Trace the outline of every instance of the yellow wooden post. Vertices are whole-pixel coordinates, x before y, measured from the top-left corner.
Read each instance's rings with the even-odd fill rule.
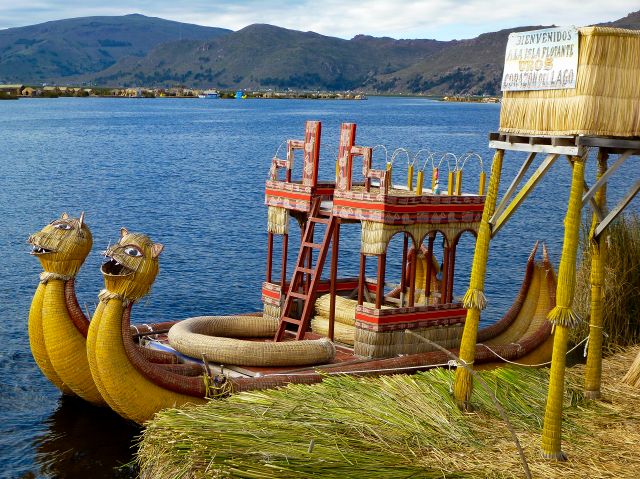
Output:
[[[447,194],[451,196],[454,192],[454,172],[449,170],[448,175],[448,181],[447,185],[448,187]]]
[[[456,175],[455,194],[457,195],[461,195],[462,193],[462,169],[456,171]]]
[[[417,175],[416,196],[422,196],[424,178],[424,174],[423,170],[419,170]]]
[[[570,329],[579,321],[572,308],[575,286],[576,259],[578,248],[581,218],[582,198],[584,187],[584,159],[576,156],[573,160],[573,170],[570,197],[564,224],[565,228],[563,246],[559,269],[557,289],[556,306],[548,315],[548,320],[554,324],[554,338],[548,395],[547,398],[541,444],[543,456],[548,459],[565,460],[565,456],[561,449],[562,410],[564,391],[564,381],[568,335]]]
[[[480,315],[480,311],[486,307],[486,299],[484,293],[484,284],[491,232],[489,220],[494,213],[496,205],[504,155],[504,150],[496,150],[492,166],[489,187],[479,228],[476,243],[469,288],[463,299],[464,305],[467,309],[467,313],[459,355],[461,360],[468,364],[472,364],[475,358],[475,348]],[[460,367],[456,369],[454,388],[454,396],[458,405],[462,407],[466,407],[470,398],[472,390],[472,376],[465,368]]]
[[[411,165],[409,165],[408,169],[407,186],[409,191],[413,191],[413,181],[414,167],[411,163]]]
[[[589,399],[599,399],[601,394],[602,351],[603,333],[603,301],[604,269],[607,259],[607,245],[603,234],[596,239],[593,238],[594,231],[600,222],[595,212],[593,212],[590,234],[591,252],[591,274],[590,278],[591,286],[590,329],[588,343],[588,351],[585,372],[585,397]],[[595,193],[595,202],[602,212],[606,210],[606,183]],[[607,154],[600,151],[598,155],[598,170],[597,177],[598,179],[607,171]]]
[[[387,183],[391,189],[392,187],[393,189],[392,177],[393,167],[391,162],[387,162],[386,165],[386,169],[388,173],[387,178]]]
[[[480,174],[479,184],[479,188],[478,195],[482,196],[484,194],[486,179],[486,174],[483,170]]]

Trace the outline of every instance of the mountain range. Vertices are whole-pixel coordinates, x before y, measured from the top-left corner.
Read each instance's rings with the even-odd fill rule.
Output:
[[[0,83],[40,84],[162,87],[180,85],[199,88],[239,89],[362,90],[374,93],[449,94],[498,94],[507,39],[510,32],[535,29],[544,26],[527,26],[483,34],[473,39],[445,41],[429,39],[401,40],[358,35],[349,40],[255,23],[238,31],[188,24],[135,14],[115,17],[88,17],[54,21],[37,25],[0,30]],[[640,10],[616,21],[602,25],[640,30]]]

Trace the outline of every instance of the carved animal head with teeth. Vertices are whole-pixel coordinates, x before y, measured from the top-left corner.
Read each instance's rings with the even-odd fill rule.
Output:
[[[162,244],[152,242],[146,235],[138,233],[129,233],[126,228],[122,228],[119,242],[107,249],[104,253],[107,260],[101,267],[106,289],[111,292],[133,301],[139,299],[148,293],[154,281],[159,269],[159,256],[163,248]]]
[[[55,220],[38,232],[28,237],[28,243],[32,245],[31,254],[39,259],[45,272],[71,277],[75,276],[91,250],[92,244],[92,236],[88,227],[84,222],[84,212],[77,218],[71,218],[67,213],[63,213],[60,218]]]

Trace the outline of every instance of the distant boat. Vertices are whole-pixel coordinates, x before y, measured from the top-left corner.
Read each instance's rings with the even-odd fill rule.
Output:
[[[210,99],[218,99],[219,95],[218,91],[214,90],[205,90],[204,92],[198,95],[199,98]]]

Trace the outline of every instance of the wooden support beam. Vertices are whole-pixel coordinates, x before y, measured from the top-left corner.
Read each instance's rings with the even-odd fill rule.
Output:
[[[442,276],[440,288],[440,300],[441,304],[445,304],[447,302],[448,292],[448,284],[449,262],[449,252],[450,248],[447,246],[445,246],[443,255]]]
[[[505,141],[493,140],[489,142],[489,148],[503,150],[530,152],[550,154],[554,154],[558,155],[563,154],[574,156],[581,156],[584,149],[583,147],[573,146],[545,145],[541,144],[519,143],[512,143]]]
[[[517,209],[528,195],[535,187],[540,180],[558,158],[560,154],[552,153],[551,152],[539,166],[537,170],[533,174],[527,181],[515,197],[498,218],[490,220],[491,232],[491,237],[494,237],[500,229]]]
[[[448,279],[447,292],[448,294],[447,303],[453,303],[453,289],[454,281],[455,263],[455,259],[457,242],[452,245],[452,246],[449,250],[449,268]]]
[[[594,197],[590,197],[592,198],[589,198],[590,205],[592,209],[598,220],[598,221],[602,221],[604,218],[604,214],[602,210],[596,202]],[[585,193],[589,191],[589,187],[587,182],[585,180],[584,183],[584,189]]]
[[[329,316],[328,337],[332,342],[334,339],[335,309],[336,295],[336,288],[338,264],[340,219],[336,217],[336,222],[333,233],[332,242],[332,252],[330,272],[330,303]]]
[[[508,202],[511,198],[528,170],[535,157],[537,153],[535,152],[530,152],[523,164],[511,183],[506,192],[504,196],[501,200],[496,209],[491,219],[490,218],[490,223],[493,223],[494,219],[498,217],[502,213]]]
[[[360,252],[359,282],[358,280],[358,305],[363,305],[365,293],[366,285],[366,279],[365,275],[366,265],[366,255]]]
[[[303,290],[304,294],[308,294],[309,288],[311,281],[311,275],[305,272],[303,283]],[[306,259],[306,266],[309,270],[313,269],[313,251],[312,249]],[[314,241],[315,223],[311,222],[310,227],[310,238],[309,242],[313,243]],[[308,217],[305,223],[305,227],[301,233],[301,243],[304,242],[304,231],[309,221]]]
[[[594,232],[594,238],[597,240],[602,233],[617,216],[621,213],[640,190],[640,180],[637,180],[633,186],[630,189],[622,200],[611,211],[602,221],[596,228]]]
[[[607,180],[634,152],[633,150],[626,150],[607,170],[582,197],[583,204],[587,201],[591,199],[594,195]]]
[[[404,232],[403,235],[403,243],[402,260],[401,269],[400,292],[400,300],[401,306],[404,306],[404,298],[406,286],[406,272],[407,268],[406,267],[408,251],[408,233]]]
[[[409,270],[409,292],[408,307],[415,307],[415,294],[416,274],[418,254],[418,249],[414,247],[414,253],[410,261]]]
[[[378,261],[377,284],[376,300],[375,305],[376,309],[380,309],[383,303],[384,293],[385,276],[386,260],[386,253],[381,253],[383,254],[378,255]]]
[[[287,274],[286,276],[287,270],[287,266],[288,244],[288,233],[284,233],[282,240],[282,264],[281,269],[282,273],[281,280],[281,290],[284,291]]]
[[[273,250],[273,233],[268,231],[268,241],[267,248],[268,246],[267,254],[266,277],[266,282],[271,284],[272,276]]]
[[[433,250],[435,238],[435,234],[431,234],[428,240],[428,245],[426,263],[425,299],[425,301],[428,305],[428,299],[431,293],[431,280],[433,265]]]

